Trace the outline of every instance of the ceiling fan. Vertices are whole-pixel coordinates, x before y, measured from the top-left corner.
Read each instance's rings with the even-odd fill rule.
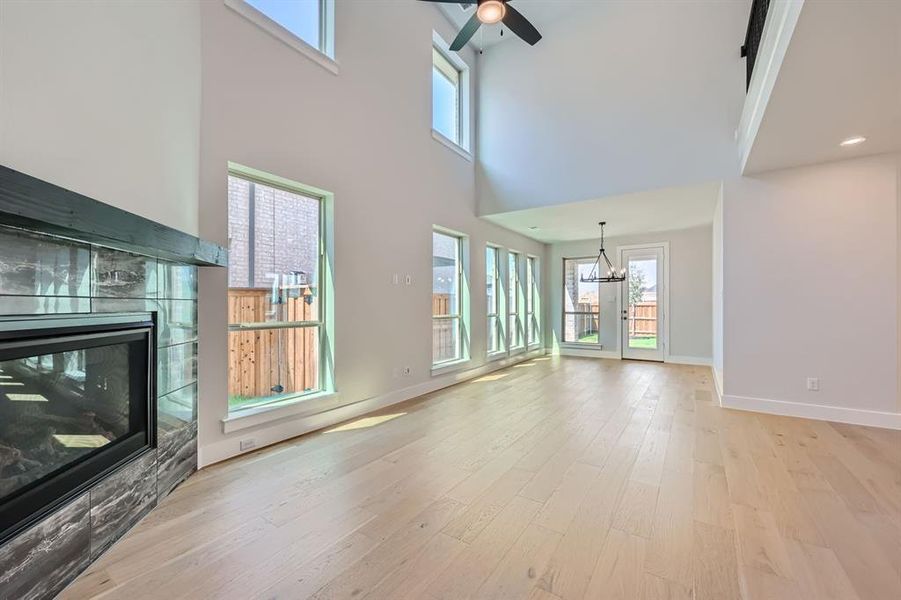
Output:
[[[449,3],[465,5],[470,4],[478,4],[477,9],[460,31],[450,46],[451,51],[458,51],[464,47],[482,24],[493,24],[501,22],[514,33],[530,45],[535,45],[542,37],[535,27],[519,12],[509,4],[510,0],[422,0],[430,2]]]

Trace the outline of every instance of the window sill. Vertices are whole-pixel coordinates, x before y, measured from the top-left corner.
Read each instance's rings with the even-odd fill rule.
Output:
[[[223,433],[227,434],[289,417],[304,416],[327,410],[338,397],[337,391],[324,391],[312,394],[304,395],[278,402],[234,412],[222,419]]]
[[[432,134],[433,139],[437,141],[471,163],[473,159],[472,154],[458,144],[449,139],[437,131],[433,129]]]
[[[505,351],[498,351],[487,354],[487,358],[488,362],[500,360],[506,358],[509,354]]]
[[[465,368],[470,362],[470,358],[466,358],[439,364],[432,367],[430,375],[435,376],[459,370]]]
[[[339,65],[334,59],[305,41],[243,0],[224,0],[225,5],[264,31],[314,62],[333,74],[338,75]]]

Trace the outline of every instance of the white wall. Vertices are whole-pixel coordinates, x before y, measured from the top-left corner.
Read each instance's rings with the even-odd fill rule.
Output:
[[[669,242],[670,286],[670,353],[673,357],[709,364],[712,356],[712,226],[703,226],[643,235],[625,236],[607,239],[606,248],[608,255],[614,263],[619,264],[618,246],[664,242]],[[562,342],[563,258],[597,257],[598,239],[551,244],[549,251],[546,288],[549,294],[546,300],[550,305],[550,327],[546,328],[553,337],[547,344],[554,348]],[[601,309],[600,341],[604,346],[602,355],[620,354],[619,319],[616,298],[620,286],[613,284],[602,284],[601,289]]]
[[[898,411],[898,259],[901,154],[793,169],[726,181],[724,191],[724,333],[725,403],[732,406],[852,422],[901,427]],[[806,391],[806,377],[820,377],[820,392]]]
[[[738,157],[734,137],[745,93],[744,62],[737,51],[745,34],[750,1],[628,1],[582,2],[571,15],[540,26],[544,38],[533,48],[513,39],[488,48],[479,60],[481,72],[479,149],[481,154],[478,183],[481,215],[721,179],[738,174]]]
[[[723,227],[723,186],[720,184],[714,215],[712,230],[712,264],[713,268],[712,281],[712,361],[716,388],[718,395],[722,396],[724,372],[723,365],[723,327],[723,307],[724,303],[723,290],[723,262],[724,250]]]
[[[336,330],[335,339],[338,398],[330,405],[337,406],[373,398],[398,399],[428,389],[436,380],[431,377],[431,231],[434,224],[469,234],[471,253],[473,359],[469,367],[482,365],[485,353],[484,246],[488,241],[544,257],[545,246],[476,218],[473,164],[431,138],[431,48],[433,27],[449,40],[455,32],[436,8],[422,2],[337,2],[336,57],[341,69],[337,77],[267,34],[219,2],[202,3],[203,57],[203,109],[200,219],[202,237],[224,244],[227,240],[226,208],[226,163],[233,161],[335,193]],[[303,432],[325,421],[296,418],[225,436],[220,420],[227,412],[225,271],[205,270],[202,275],[200,426],[201,462],[206,463],[238,453],[238,439],[252,437],[263,443]],[[392,273],[413,274],[412,287],[390,285]],[[393,378],[394,368],[411,365],[411,377]],[[474,65],[473,52],[466,50],[466,61]],[[350,416],[346,410],[335,412],[333,418]]]
[[[200,107],[200,13],[195,2],[113,1],[43,1],[3,0],[0,4],[0,163],[194,235],[198,230],[199,139]]]

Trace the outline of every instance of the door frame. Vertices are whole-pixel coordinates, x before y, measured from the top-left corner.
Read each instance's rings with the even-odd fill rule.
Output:
[[[663,345],[662,350],[663,362],[669,362],[670,356],[670,278],[669,241],[617,246],[618,262],[621,267],[625,268],[624,251],[639,250],[661,249],[663,256],[663,309],[662,314],[659,318],[662,322],[660,341]],[[623,322],[622,316],[624,291],[625,282],[623,282],[617,301],[617,311],[620,354],[620,358],[624,358],[625,348],[623,342]]]

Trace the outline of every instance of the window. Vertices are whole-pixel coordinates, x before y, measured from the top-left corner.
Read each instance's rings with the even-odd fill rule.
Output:
[[[228,229],[229,241],[228,300],[229,408],[230,412],[264,405],[320,391],[323,387],[320,365],[321,342],[325,323],[322,285],[323,257],[322,198],[309,194],[299,185],[277,184],[233,170],[228,176]]]
[[[338,65],[334,62],[334,0],[225,0],[226,5],[278,39],[309,57],[336,74]]]
[[[500,284],[501,284],[499,257],[499,249],[490,245],[486,249],[486,285],[487,307],[487,354],[492,354],[504,351],[503,324],[501,310]]]
[[[579,281],[582,276],[589,276],[596,262],[596,258],[580,258],[576,259],[564,259],[563,278],[563,341],[567,343],[588,344],[599,344],[600,305],[599,300],[600,283],[588,283]]]
[[[520,256],[517,252],[509,251],[508,256],[508,297],[507,301],[508,313],[508,346],[511,350],[521,348],[524,344],[523,336],[521,296],[519,266],[520,268]]]
[[[526,321],[528,345],[536,345],[540,343],[540,325],[539,321],[540,311],[540,304],[538,286],[538,258],[531,256],[527,257],[526,308]]]
[[[439,231],[433,231],[433,295],[432,302],[433,324],[433,365],[437,366],[463,359],[462,344],[462,238]]]
[[[469,152],[471,132],[470,109],[470,79],[469,66],[457,53],[449,50],[449,46],[437,33],[433,31],[432,58],[432,138],[467,160],[472,162],[472,157]]]
[[[460,109],[461,101],[461,74],[459,69],[448,60],[447,56],[437,48],[433,46],[432,85],[433,121],[432,126],[434,130],[455,144],[461,145],[461,113]]]

